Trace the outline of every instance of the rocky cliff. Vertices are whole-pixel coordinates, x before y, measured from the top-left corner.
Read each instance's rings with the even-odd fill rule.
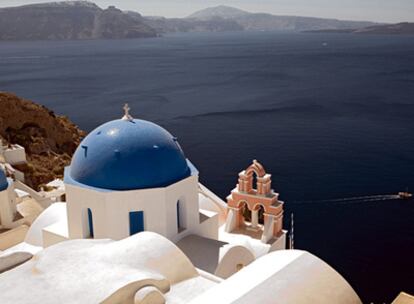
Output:
[[[25,173],[26,183],[30,186],[37,189],[42,185],[56,178],[62,178],[64,167],[70,164],[71,157],[85,134],[66,117],[56,115],[50,110],[45,107],[23,99],[9,93],[0,92],[0,135],[7,143],[18,144],[25,147],[28,161],[27,165],[21,165],[16,167]]]
[[[306,31],[312,33],[336,33],[359,34],[366,34],[389,35],[414,35],[414,23],[405,22],[405,23],[390,24],[382,25],[371,26],[358,29],[352,29],[336,30],[328,29],[312,31]]]
[[[406,22],[402,23],[386,25],[372,26],[360,29],[353,31],[354,33],[361,34],[376,34],[397,35],[414,35],[414,23],[410,23]]]
[[[156,31],[142,21],[139,14],[132,16],[113,7],[102,9],[93,3],[84,1],[67,1],[65,2],[57,2],[29,5],[0,9],[0,40],[59,40],[100,39],[113,39],[130,38],[153,37],[157,35]]]

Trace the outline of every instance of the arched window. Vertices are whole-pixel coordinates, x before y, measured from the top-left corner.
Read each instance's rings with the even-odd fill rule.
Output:
[[[90,208],[87,209],[88,217],[89,234],[90,239],[91,238],[94,238],[93,220],[93,216],[92,212]]]
[[[176,206],[177,224],[177,229],[178,233],[186,229],[186,224],[185,209],[185,205],[183,201],[184,200],[178,200]]]
[[[258,176],[257,174],[254,170],[251,179],[252,177],[252,188],[253,190],[257,190],[258,188],[257,183],[258,185],[258,180],[257,182]]]

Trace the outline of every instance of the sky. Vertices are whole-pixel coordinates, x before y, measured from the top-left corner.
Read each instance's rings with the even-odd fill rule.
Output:
[[[383,22],[400,22],[407,21],[414,22],[414,0],[95,0],[94,2],[103,8],[112,5],[124,10],[132,10],[137,11],[144,15],[172,17],[185,17],[198,10],[212,6],[223,5],[232,6],[252,12],[264,12],[279,15],[291,15],[321,17],[351,20],[363,20]],[[15,6],[26,4],[44,2],[49,2],[52,0],[0,0],[0,7]]]

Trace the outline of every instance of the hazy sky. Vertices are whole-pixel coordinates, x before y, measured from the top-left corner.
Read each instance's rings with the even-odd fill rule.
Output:
[[[197,10],[205,8],[210,6],[223,5],[233,6],[253,12],[266,12],[274,14],[326,17],[343,19],[362,20],[367,20],[389,22],[414,21],[414,0],[96,0],[95,3],[102,7],[113,5],[125,10],[134,10],[146,15],[154,15],[170,17],[183,17],[188,15]],[[50,2],[50,0],[0,0],[0,6],[14,6],[24,4],[40,2]]]

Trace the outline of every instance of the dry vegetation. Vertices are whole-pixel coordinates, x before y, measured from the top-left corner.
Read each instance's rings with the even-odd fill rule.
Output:
[[[71,157],[79,144],[81,139],[85,134],[66,117],[56,115],[51,111],[45,107],[20,98],[12,94],[0,92],[0,135],[7,143],[18,144],[26,148],[28,163],[25,165],[14,166],[25,173],[26,183],[33,188],[37,189],[44,184],[56,178],[62,178],[64,167],[70,164]]]

